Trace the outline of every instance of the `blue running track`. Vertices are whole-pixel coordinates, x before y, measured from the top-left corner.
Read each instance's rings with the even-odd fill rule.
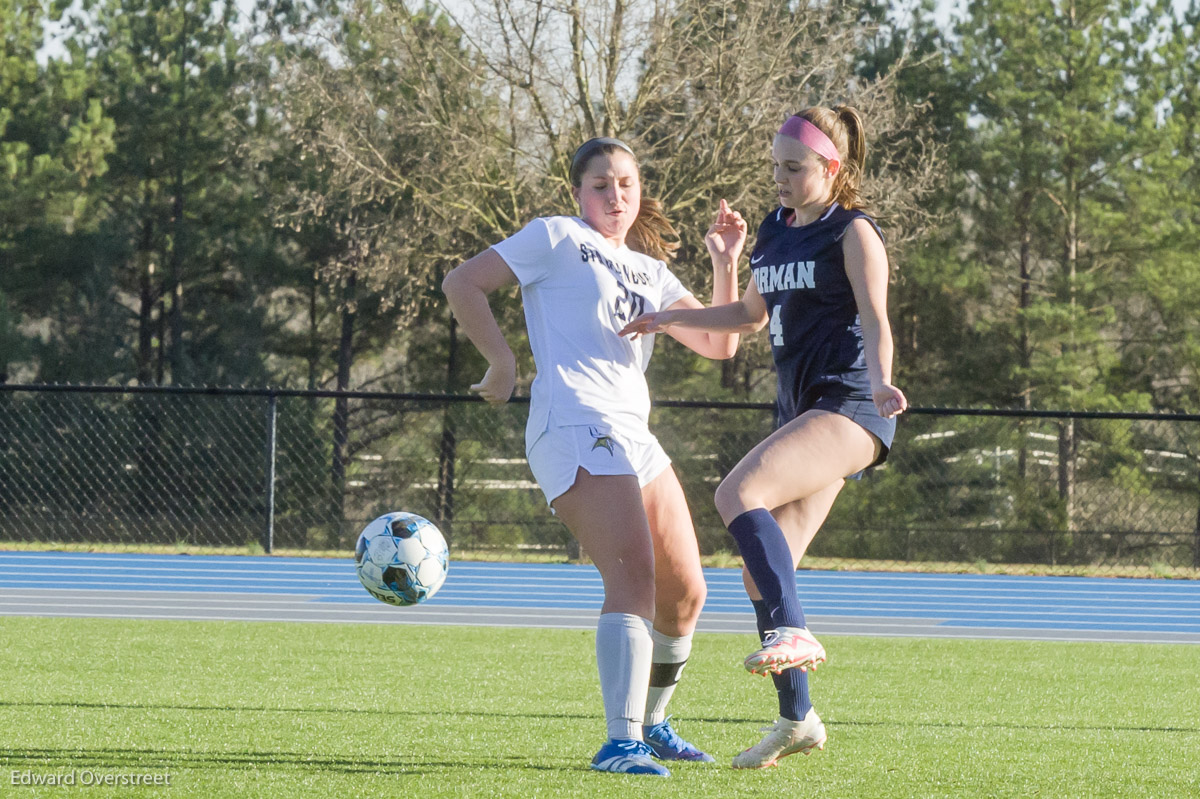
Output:
[[[357,582],[351,559],[67,553],[0,552],[0,615],[317,622],[453,624],[593,628],[603,597],[599,574],[590,566],[452,562],[448,582],[432,600],[415,608],[393,608],[371,599]],[[1200,581],[803,571],[797,574],[801,597],[811,628],[823,634],[1073,640],[1200,644]],[[708,569],[709,594],[699,630],[753,634],[753,614],[736,569]]]

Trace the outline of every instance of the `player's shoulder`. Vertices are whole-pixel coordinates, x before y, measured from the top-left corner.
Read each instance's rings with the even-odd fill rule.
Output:
[[[577,238],[586,230],[586,226],[576,217],[564,215],[539,217],[533,221],[545,227],[553,242],[568,238]]]
[[[872,232],[882,241],[886,241],[882,230],[875,218],[861,208],[847,209],[838,206],[835,213],[831,218],[832,227],[835,232],[835,239],[840,240],[848,235],[855,236],[867,236]]]
[[[583,236],[572,223],[570,217],[547,216],[531,219],[517,232],[492,247],[514,269],[519,263],[528,266],[531,274],[544,272],[546,265],[555,259],[566,257],[582,241]]]
[[[667,263],[662,260],[641,252],[630,247],[626,246],[623,251],[623,258],[630,260],[637,266],[654,274],[661,274],[669,271]]]
[[[861,207],[847,208],[837,202],[832,203],[828,212],[830,219],[837,220],[853,221],[862,218],[874,223],[874,218],[866,209]]]
[[[565,230],[574,230],[580,228],[580,221],[578,218],[566,215],[553,215],[547,216],[539,217],[532,221],[544,224],[548,229]]]
[[[788,223],[788,209],[779,206],[768,213],[760,224],[759,228],[760,232],[778,229],[787,227]]]
[[[780,206],[768,213],[760,223],[756,237],[755,249],[763,247],[774,238],[787,231],[788,225],[787,209]]]

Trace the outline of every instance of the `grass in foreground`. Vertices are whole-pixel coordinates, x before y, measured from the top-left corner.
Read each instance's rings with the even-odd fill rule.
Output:
[[[0,618],[0,796],[65,796],[280,797],[674,797],[1183,797],[1200,793],[1200,690],[1200,647],[826,637],[830,660],[813,679],[813,696],[831,734],[827,751],[785,759],[777,769],[746,773],[728,768],[731,755],[759,739],[759,726],[775,718],[772,683],[746,674],[740,664],[751,636],[698,635],[691,662],[672,705],[677,730],[718,757],[718,764],[673,764],[670,780],[591,773],[586,766],[603,737],[591,632],[492,628]],[[83,775],[170,774],[170,787],[82,787]],[[61,775],[75,772],[75,787],[22,787],[22,775]]]

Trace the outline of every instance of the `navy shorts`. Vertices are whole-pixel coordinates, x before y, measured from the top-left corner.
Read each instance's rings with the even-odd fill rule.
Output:
[[[839,383],[823,383],[805,392],[794,411],[785,415],[781,407],[779,418],[780,426],[810,409],[817,409],[838,414],[847,417],[875,436],[882,444],[879,456],[868,468],[880,465],[887,459],[895,437],[896,421],[894,417],[889,419],[880,415],[868,390]],[[862,472],[852,475],[847,479],[861,479]]]

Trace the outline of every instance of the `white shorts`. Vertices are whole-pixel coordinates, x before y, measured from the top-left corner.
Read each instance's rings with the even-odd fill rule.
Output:
[[[655,437],[632,439],[602,425],[576,425],[572,426],[552,427],[543,432],[527,451],[528,463],[549,504],[564,493],[575,483],[578,469],[582,468],[593,475],[635,475],[643,488],[670,466],[671,461]]]

